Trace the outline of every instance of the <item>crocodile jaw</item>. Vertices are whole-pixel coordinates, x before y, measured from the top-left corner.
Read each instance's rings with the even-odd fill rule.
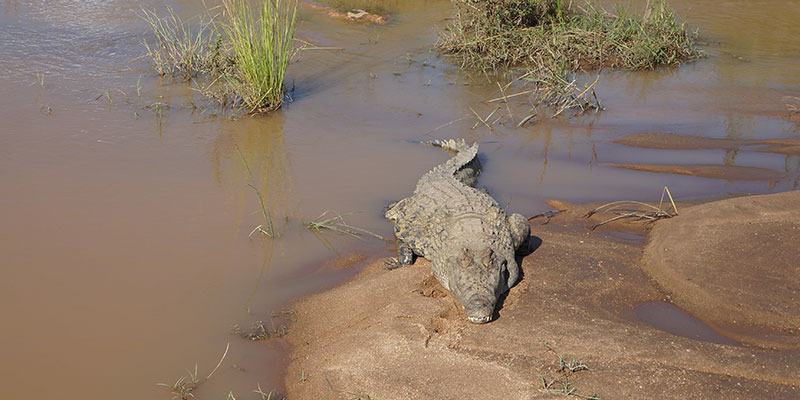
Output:
[[[468,316],[469,321],[473,323],[480,324],[486,323],[492,320],[491,314],[487,316],[483,317],[477,316]]]

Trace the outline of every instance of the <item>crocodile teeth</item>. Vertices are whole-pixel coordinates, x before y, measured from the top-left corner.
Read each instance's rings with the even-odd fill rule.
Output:
[[[488,316],[484,317],[468,317],[469,320],[474,323],[480,324],[489,322],[491,320],[491,316]]]

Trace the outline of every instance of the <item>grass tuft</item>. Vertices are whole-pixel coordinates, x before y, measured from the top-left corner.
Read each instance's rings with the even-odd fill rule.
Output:
[[[540,340],[549,352],[555,354],[558,358],[559,367],[556,371],[559,376],[553,377],[542,375],[537,375],[544,389],[556,393],[560,393],[566,396],[572,396],[589,400],[601,400],[596,394],[588,395],[578,392],[573,379],[574,374],[581,371],[588,371],[589,369],[587,365],[578,361],[573,358],[569,361],[562,355],[554,350],[547,341],[540,338]]]
[[[228,343],[224,352],[220,360],[216,366],[204,379],[200,380],[198,377],[198,368],[196,363],[193,371],[186,369],[188,377],[182,376],[176,380],[174,384],[157,383],[158,386],[162,386],[168,388],[172,394],[172,398],[178,400],[187,400],[194,397],[194,392],[198,387],[201,384],[209,380],[218,369],[226,357],[231,343]]]
[[[142,42],[152,63],[158,75],[172,77],[185,81],[189,81],[200,74],[213,72],[224,69],[227,60],[223,53],[221,35],[215,32],[213,21],[201,18],[197,27],[180,19],[171,7],[167,7],[167,15],[162,17],[154,10],[142,9],[142,17],[149,25],[153,34],[152,43],[144,38]]]
[[[233,329],[233,333],[245,339],[253,341],[259,341],[286,336],[289,332],[289,328],[282,324],[277,327],[271,319],[270,322],[270,327],[266,326],[264,321],[257,321],[247,330],[242,329],[239,325],[234,325]]]
[[[613,14],[588,2],[582,8],[562,0],[453,0],[456,10],[456,17],[439,35],[438,50],[457,60],[463,68],[479,70],[487,74],[501,68],[522,67],[525,72],[522,80],[536,85],[539,89],[535,91],[546,105],[560,110],[576,108],[580,111],[602,108],[593,91],[593,84],[580,89],[575,83],[574,73],[608,67],[636,70],[651,69],[661,65],[675,65],[698,58],[700,54],[695,45],[696,33],[689,33],[665,0],[649,0],[642,15],[633,15],[627,9],[619,8]]]
[[[228,84],[246,110],[251,113],[257,113],[275,110],[281,106],[284,94],[283,80],[286,69],[293,53],[293,41],[295,30],[297,2],[289,0],[262,0],[258,9],[254,9],[248,0],[222,0],[227,19],[223,27],[235,66],[233,74],[226,77]]]
[[[294,311],[282,311],[279,313],[272,313],[269,322],[269,328],[264,321],[255,321],[248,330],[243,329],[237,324],[233,325],[232,333],[245,339],[256,341],[264,340],[286,336],[290,331],[286,324],[296,322],[293,318]],[[276,326],[275,319],[279,319],[280,323]]]
[[[218,103],[224,108],[229,106],[238,111],[251,114],[265,113],[281,107],[285,93],[283,81],[288,64],[295,54],[294,40],[297,0],[259,0],[253,5],[249,0],[223,0],[220,13],[206,18],[200,17],[198,22],[183,22],[169,6],[165,17],[154,11],[142,10],[142,17],[150,27],[152,38],[142,42],[155,70],[159,75],[196,83],[201,94]]]
[[[234,74],[228,78],[228,83],[241,100],[243,106],[250,112],[262,112],[275,110],[280,107],[283,101],[283,77],[293,52],[292,44],[294,37],[297,8],[297,3],[289,0],[265,0],[260,2],[260,7],[255,11],[247,0],[224,0],[223,3],[228,20],[223,27],[232,50],[233,59],[236,67]]]

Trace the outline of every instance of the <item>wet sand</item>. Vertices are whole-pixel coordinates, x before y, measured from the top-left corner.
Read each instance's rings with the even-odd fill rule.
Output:
[[[499,308],[496,320],[486,325],[470,324],[449,293],[432,278],[428,261],[420,259],[412,266],[393,271],[384,271],[382,259],[372,262],[349,283],[298,302],[294,307],[298,320],[288,338],[293,347],[285,382],[289,398],[322,398],[449,399],[479,398],[488,399],[559,398],[566,382],[575,393],[607,399],[634,398],[701,399],[799,398],[800,339],[796,331],[785,331],[781,349],[756,338],[770,332],[757,324],[747,325],[748,334],[735,337],[706,323],[714,311],[700,313],[694,321],[724,341],[685,337],[653,327],[663,311],[639,306],[666,303],[673,316],[697,308],[678,294],[685,288],[660,278],[653,280],[651,268],[670,268],[642,257],[645,246],[642,225],[621,222],[591,230],[587,228],[596,222],[582,218],[593,207],[556,203],[565,211],[553,217],[531,219],[534,251],[523,259],[524,279],[512,289]],[[791,224],[800,223],[800,213],[794,211],[800,191],[782,194],[739,198],[681,209],[681,216],[658,222],[648,241],[652,245],[666,242],[667,232],[681,232],[676,226],[699,223],[717,206],[727,211],[713,218],[736,225],[736,234],[751,238],[750,251],[736,252],[737,262],[727,262],[724,272],[704,269],[705,263],[691,264],[692,268],[732,277],[745,275],[757,258],[768,256],[755,250],[774,241],[756,227],[776,211]],[[772,297],[771,280],[736,287],[717,297],[731,308],[716,315],[749,317],[729,298],[737,293],[773,303],[793,322],[800,316],[795,299],[782,291]],[[713,260],[730,249],[687,239],[684,247],[696,242],[704,248],[680,248],[704,260]],[[772,272],[790,273],[798,256],[787,248],[774,261]],[[559,370],[559,355],[570,362],[573,358],[589,368],[567,374]],[[763,207],[763,213],[737,213],[741,202]],[[777,230],[786,242],[800,239],[800,230]]]

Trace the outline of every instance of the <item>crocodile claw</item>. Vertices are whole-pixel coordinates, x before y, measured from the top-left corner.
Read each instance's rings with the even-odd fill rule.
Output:
[[[388,266],[384,268],[387,270],[392,270],[397,269],[403,266],[403,265],[397,257],[393,257],[393,258],[384,261]]]

